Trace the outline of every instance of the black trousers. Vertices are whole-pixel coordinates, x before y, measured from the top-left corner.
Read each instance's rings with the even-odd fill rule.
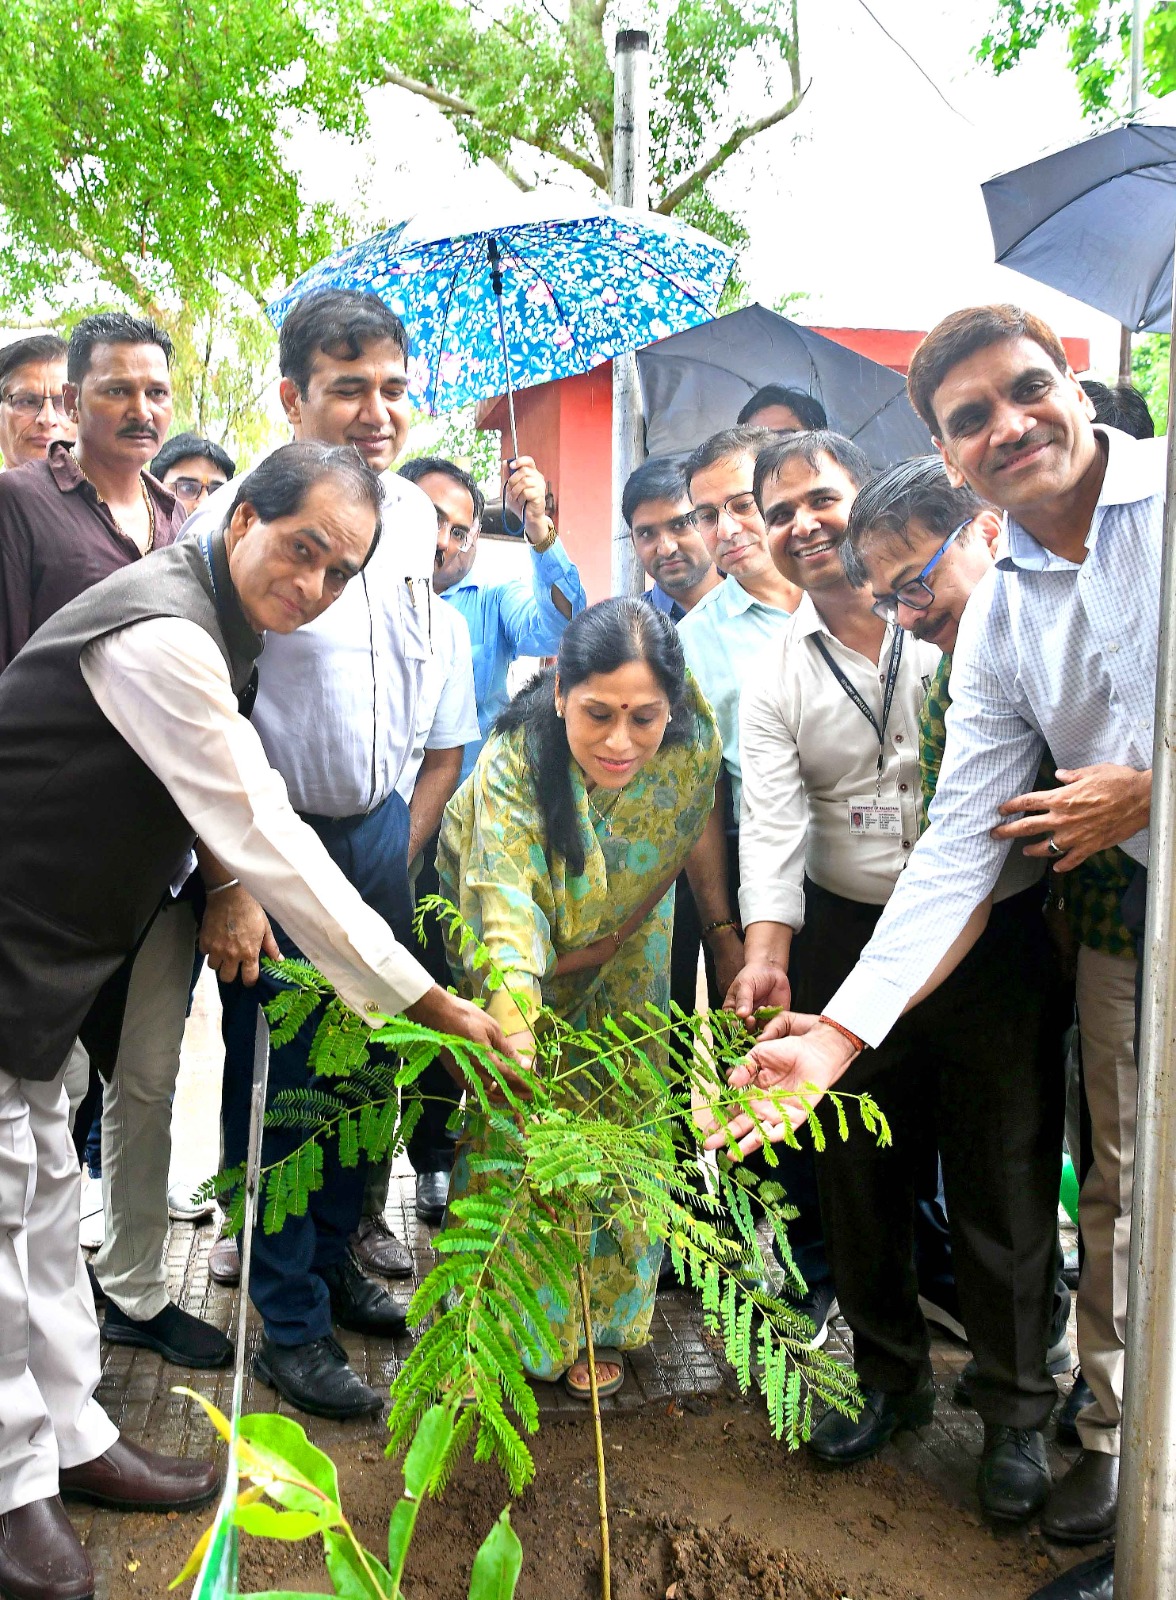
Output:
[[[975,1405],[985,1422],[1024,1428],[1042,1428],[1057,1399],[1045,1362],[1055,1279],[1064,1079],[1060,1047],[1064,991],[1041,913],[1042,891],[1036,887],[995,906],[987,930],[949,980],[898,1023],[880,1047],[862,1053],[836,1087],[848,1093],[869,1090],[889,1120],[894,1144],[880,1150],[849,1108],[850,1138],[842,1143],[829,1105],[820,1109],[829,1144],[816,1161],[826,1245],[842,1311],[854,1334],[855,1369],[865,1385],[906,1393],[931,1377],[928,1331],[919,1309],[913,1246],[916,1177],[927,1151],[939,1148],[959,1303],[977,1366]],[[794,1004],[799,1011],[818,1012],[853,968],[883,909],[847,900],[807,883],[806,926],[793,947]]]
[[[450,1171],[455,1163],[456,1137],[448,1132],[447,1121],[461,1101],[463,1089],[439,1061],[433,1061],[420,1075],[417,1091],[423,1100],[422,1113],[407,1144],[407,1154],[415,1173]],[[443,988],[448,988],[453,981],[448,962],[440,923],[435,915],[427,915],[424,922],[425,942],[423,947],[414,939],[410,947],[431,977]],[[414,888],[414,901],[440,893],[436,864],[438,833],[423,848],[423,863]]]

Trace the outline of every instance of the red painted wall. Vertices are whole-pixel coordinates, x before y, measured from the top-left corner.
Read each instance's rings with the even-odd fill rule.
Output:
[[[814,331],[904,375],[908,370],[911,357],[926,332],[888,329],[815,327]],[[1090,340],[1083,338],[1062,338],[1072,369],[1077,373],[1088,372],[1090,365]]]

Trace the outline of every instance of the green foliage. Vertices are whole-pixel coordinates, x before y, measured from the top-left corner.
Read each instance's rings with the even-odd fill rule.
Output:
[[[999,74],[1011,69],[1049,34],[1065,34],[1069,66],[1076,79],[1082,109],[1086,115],[1101,116],[1127,111],[1132,0],[998,0],[997,14],[990,29],[977,48],[977,56]],[[1156,96],[1176,90],[1176,7],[1167,0],[1157,0],[1145,22],[1143,89]]]
[[[1135,337],[1132,346],[1132,382],[1144,396],[1154,419],[1157,435],[1166,434],[1169,397],[1170,334],[1150,334]]]
[[[489,1052],[396,1017],[375,1028],[370,1043],[401,1059],[395,1083],[407,1088],[443,1047],[457,1060],[467,1086],[467,1109],[482,1119],[492,1151],[470,1158],[476,1185],[451,1204],[446,1229],[434,1240],[439,1262],[414,1295],[407,1315],[423,1330],[393,1383],[389,1449],[404,1449],[437,1402],[468,1396],[432,1472],[435,1486],[442,1488],[469,1439],[477,1460],[496,1459],[517,1494],[535,1470],[523,1436],[538,1429],[538,1411],[526,1368],[562,1359],[542,1303],[549,1294],[571,1304],[585,1243],[578,1230],[587,1211],[602,1215],[617,1229],[642,1225],[668,1242],[678,1274],[700,1291],[706,1325],[718,1338],[742,1388],[760,1383],[775,1432],[795,1446],[811,1427],[813,1397],[847,1413],[857,1404],[853,1372],[808,1347],[811,1327],[789,1300],[764,1288],[770,1274],[754,1212],[758,1206],[780,1247],[792,1293],[804,1292],[786,1241],[792,1210],[778,1181],[761,1180],[736,1161],[720,1159],[703,1216],[689,1174],[703,1172],[692,1105],[716,1126],[741,1110],[763,1127],[749,1091],[727,1084],[727,1070],[744,1056],[753,1038],[731,1013],[669,1016],[650,1006],[607,1020],[601,1031],[576,1030],[547,1010],[535,1022],[536,1055],[524,1098]],[[268,1230],[304,1196],[305,1154],[345,1127],[354,1135],[352,1114],[319,1093],[303,1097],[305,1120],[317,1126],[298,1151],[262,1173]],[[307,964],[277,963],[271,968],[292,986],[270,1006],[271,1019],[283,1032],[326,1002],[327,985]],[[834,1131],[808,1106],[808,1124],[815,1146],[849,1135],[849,1106],[880,1144],[890,1140],[885,1119],[870,1097],[828,1096]],[[418,906],[418,917],[439,914],[463,948],[463,959],[491,991],[510,982],[449,902],[430,897]],[[340,1054],[339,1035],[368,1025],[328,1001],[311,1059],[330,1062]],[[364,1115],[379,1118],[381,1140],[404,1140],[391,1094],[360,1111],[359,1144],[366,1149]],[[291,1093],[281,1115],[297,1113],[299,1095]],[[766,1162],[778,1164],[773,1144],[766,1142]]]
[[[227,1418],[211,1402],[194,1391],[182,1387],[176,1391],[198,1401],[233,1453],[240,1481],[250,1487],[241,1488],[227,1514],[237,1529],[254,1536],[293,1542],[321,1536],[326,1572],[337,1600],[404,1600],[401,1578],[421,1501],[435,1486],[439,1465],[454,1428],[453,1408],[435,1407],[425,1414],[404,1462],[405,1489],[390,1518],[388,1567],[359,1542],[343,1511],[334,1462],[310,1442],[301,1426],[292,1419],[274,1414],[243,1416],[235,1436]],[[521,1567],[521,1548],[505,1509],[478,1551],[472,1569],[469,1600],[512,1600]],[[199,1570],[225,1512],[222,1507],[169,1587],[173,1590]],[[220,1588],[210,1591],[204,1587],[199,1600],[295,1600],[294,1591],[269,1591],[230,1596]]]

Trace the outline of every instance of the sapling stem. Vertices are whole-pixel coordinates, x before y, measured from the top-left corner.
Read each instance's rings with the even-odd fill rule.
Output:
[[[582,1260],[577,1260],[577,1273],[585,1336],[595,1442],[599,1515],[601,1542],[601,1600],[611,1600],[610,1548],[605,1459],[590,1306],[587,1278]]]

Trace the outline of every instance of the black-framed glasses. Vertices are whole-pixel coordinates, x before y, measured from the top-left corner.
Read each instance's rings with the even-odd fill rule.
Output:
[[[690,511],[676,516],[658,524],[642,524],[632,529],[632,536],[635,543],[643,545],[658,543],[663,535],[668,535],[671,539],[678,540],[698,525],[697,512]]]
[[[934,601],[934,591],[926,581],[946,552],[975,518],[969,517],[950,533],[930,560],[916,576],[904,583],[892,594],[877,598],[872,605],[873,612],[889,624],[897,623],[899,606],[921,611],[928,609]]]
[[[211,494],[223,486],[227,480],[223,478],[210,479],[208,480],[186,476],[181,476],[172,480],[167,486],[174,495],[184,503],[195,503],[204,493]]]
[[[750,490],[730,496],[718,507],[705,506],[694,509],[694,523],[702,532],[711,533],[717,530],[723,510],[736,521],[743,522],[759,517],[759,509],[754,495]]]
[[[30,419],[40,414],[46,403],[51,405],[59,419],[66,420],[68,415],[64,393],[45,394],[32,391],[14,391],[2,396],[3,403],[7,405],[19,416]]]

